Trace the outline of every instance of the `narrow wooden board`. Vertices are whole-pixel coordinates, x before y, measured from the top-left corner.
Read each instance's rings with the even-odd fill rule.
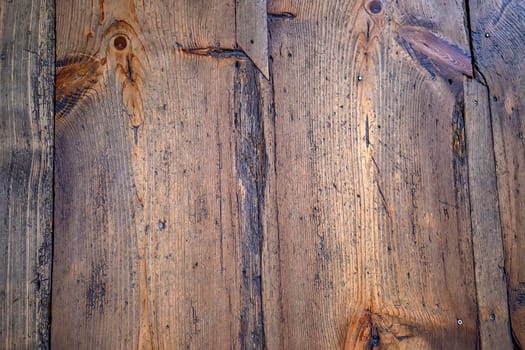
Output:
[[[525,191],[523,187],[525,183],[525,124],[524,120],[525,102],[525,62],[523,58],[525,54],[525,4],[520,0],[498,1],[489,1],[471,0],[469,3],[473,50],[476,65],[479,69],[479,79],[487,85],[490,96],[490,108],[492,119],[499,200],[505,251],[505,268],[507,273],[512,331],[517,345],[525,346],[525,256],[523,252],[525,248]]]
[[[49,345],[49,314],[52,244],[53,174],[53,129],[54,45],[54,1],[22,0],[18,1],[1,1],[0,7],[0,224],[0,349],[47,349]]]
[[[482,349],[512,349],[512,339],[510,335],[506,279],[504,267],[504,257],[496,177],[491,124],[490,108],[487,88],[475,80],[467,79],[465,85],[465,121],[469,175],[469,188],[471,207],[471,216],[476,279],[480,342]]]
[[[250,58],[254,64],[268,80],[269,77],[268,48],[268,27],[267,4],[267,0],[235,0],[236,4],[236,36],[238,45]]]
[[[269,84],[258,72],[244,52],[236,48],[234,2],[181,0],[166,2],[92,1],[65,1],[57,1],[59,66],[57,76],[55,254],[52,343],[55,348],[118,348],[205,349],[262,348],[265,341],[262,302],[263,205],[260,200],[265,192],[265,129],[261,118],[270,115],[270,92]]]
[[[474,349],[478,342],[476,295],[470,226],[469,198],[463,112],[463,77],[472,75],[463,5],[459,0],[451,2],[321,1],[274,0],[269,2],[271,73],[274,85],[275,111],[275,152],[279,265],[272,275],[281,277],[272,292],[281,296],[280,301],[266,307],[281,311],[281,317],[265,322],[278,322],[267,327],[281,330],[278,349]]]

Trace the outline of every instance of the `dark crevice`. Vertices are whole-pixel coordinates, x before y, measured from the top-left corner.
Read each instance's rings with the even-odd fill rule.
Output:
[[[379,347],[380,345],[380,340],[378,327],[375,325],[372,314],[369,310],[369,312],[368,318],[369,324],[370,339],[369,346],[369,350],[373,350]]]
[[[264,77],[264,74],[249,56],[243,49],[239,47],[233,48],[211,47],[202,47],[198,48],[178,48],[183,52],[187,54],[220,59],[229,59],[233,58],[239,60],[248,60]]]
[[[368,115],[366,116],[365,125],[365,142],[366,148],[368,148],[370,144],[369,129],[369,122]]]
[[[140,126],[132,126],[133,133],[134,137],[133,136],[134,140],[134,144],[137,145],[138,145],[138,131]]]
[[[472,218],[472,200],[471,196],[470,181],[467,185],[468,187],[468,210],[469,218],[468,222],[470,233],[470,250],[474,275],[473,284],[474,282],[474,295],[476,306],[480,305],[479,304],[478,293],[478,284],[475,271],[476,271],[476,265],[477,263],[475,257],[474,244],[474,232]],[[477,314],[476,321],[476,337],[477,349],[481,349],[481,341],[480,322],[479,311],[477,307],[476,309]],[[471,175],[467,165],[466,170],[467,179],[470,179]],[[471,140],[465,139],[466,147],[470,147],[469,142]],[[456,168],[456,162],[454,159],[454,168]],[[465,115],[465,111],[463,108],[463,115]],[[457,204],[457,198],[456,201]]]
[[[242,280],[241,285],[241,328],[239,336],[242,349],[265,348],[263,294],[262,286],[263,280],[262,254],[263,250],[263,216],[265,201],[265,193],[268,164],[262,112],[262,100],[260,94],[261,89],[257,76],[256,70],[253,65],[236,62],[235,67],[234,96],[234,103],[238,120],[236,128],[237,139],[235,147],[236,163],[236,174],[243,188],[244,195],[238,197],[238,210],[243,213],[240,219]]]
[[[202,48],[182,48],[181,51],[187,54],[202,56],[208,57],[221,58],[236,58],[249,59],[249,58],[244,51],[240,49],[236,49],[215,47],[206,47]]]
[[[272,125],[273,141],[272,145],[273,159],[273,174],[274,178],[278,178],[277,157],[277,133],[276,116],[275,95],[276,97],[273,70],[273,59],[270,54],[269,61],[269,78],[271,98],[271,109],[270,116]],[[276,238],[277,242],[277,261],[281,262],[281,227],[279,219],[280,216],[279,211],[279,207],[277,197],[274,197],[275,201]],[[280,320],[283,320],[284,316],[284,308],[282,294],[282,267],[280,263],[278,265],[278,283],[279,293],[278,297]],[[269,53],[272,53],[272,42],[271,40],[272,36],[271,27],[269,27]],[[274,182],[276,187],[272,193],[277,194],[278,193],[278,182]]]
[[[51,122],[51,140],[52,144],[51,157],[51,169],[50,178],[51,190],[50,208],[48,212],[51,213],[49,232],[49,236],[44,238],[44,243],[47,242],[44,246],[40,248],[46,250],[48,269],[47,278],[44,282],[44,288],[40,285],[41,300],[40,301],[40,309],[42,313],[46,318],[46,324],[39,328],[39,348],[43,350],[51,350],[52,307],[52,288],[54,245],[54,231],[55,223],[54,216],[55,212],[54,208],[55,202],[55,163],[54,161],[56,152],[55,143],[55,92],[56,56],[56,5],[54,0],[50,0],[50,5],[48,21],[49,30],[48,37],[47,57],[49,66],[49,71],[51,82],[51,90],[49,94],[50,103],[49,110]]]
[[[223,168],[222,161],[222,143],[220,137],[220,132],[219,115],[217,115],[216,120],[216,134],[218,158],[218,175],[217,173],[219,200],[218,206],[219,214],[219,222],[220,248],[220,259],[221,273],[225,272],[224,271],[224,243],[223,220],[223,207],[222,176],[222,172]]]
[[[296,15],[290,12],[284,12],[280,13],[268,13],[267,15],[269,20],[291,20],[296,18]]]
[[[473,30],[471,17],[470,0],[464,0],[464,7],[466,23],[465,25],[468,36],[469,50],[470,48],[471,63],[473,67],[473,78],[483,85],[488,88],[487,79],[486,81],[485,77],[478,66],[477,58],[473,40]]]
[[[127,67],[127,71],[128,79],[129,81],[134,82],[133,73],[131,65],[131,61],[129,55],[126,58]]]
[[[237,12],[237,4],[238,0],[233,0],[234,18],[234,30],[235,40],[235,44],[238,48],[238,42],[237,37],[238,29]]]

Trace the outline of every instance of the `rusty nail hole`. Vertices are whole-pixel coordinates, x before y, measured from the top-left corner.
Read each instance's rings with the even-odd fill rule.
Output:
[[[122,36],[117,36],[114,40],[114,47],[118,50],[124,50],[127,46],[127,40],[125,37],[121,35]]]
[[[374,0],[369,3],[369,9],[373,14],[377,14],[381,12],[382,10],[382,5],[381,1],[375,0]]]

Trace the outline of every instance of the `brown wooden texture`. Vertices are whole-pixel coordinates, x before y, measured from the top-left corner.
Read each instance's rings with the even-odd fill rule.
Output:
[[[236,39],[239,46],[250,58],[256,66],[266,78],[269,78],[268,45],[268,31],[267,4],[267,0],[236,0]]]
[[[505,251],[505,266],[507,274],[512,331],[517,345],[525,346],[525,253],[525,191],[523,187],[525,183],[525,140],[525,125],[523,121],[525,106],[525,63],[523,59],[525,52],[525,4],[521,1],[490,1],[470,0],[469,4],[474,60],[478,69],[479,79],[487,85],[488,90],[494,142],[500,211]]]
[[[268,114],[270,103],[259,97],[270,92],[268,82],[261,76],[243,51],[238,49],[235,40],[235,14],[233,2],[220,1],[202,2],[180,0],[167,2],[99,1],[57,1],[58,34],[57,47],[58,66],[57,77],[55,256],[52,345],[58,349],[83,348],[109,349],[122,348],[204,349],[261,348],[264,343],[262,319],[262,209],[259,199],[264,191],[264,134],[261,118]]]
[[[52,245],[51,240],[53,197],[52,177],[53,157],[53,137],[54,35],[54,9],[52,1],[23,0],[19,1],[1,1],[0,6],[0,303],[0,349],[47,349],[49,344],[49,313]]]
[[[522,13],[522,6],[514,2],[483,12],[478,3],[415,1],[269,0],[57,1],[56,154],[52,346],[57,349],[483,349],[510,347],[502,253],[510,273],[510,309],[515,333],[520,338],[520,85],[522,70],[515,56],[505,55],[522,33],[506,34],[505,47],[489,47],[477,28],[518,27],[512,13]],[[501,77],[511,63],[521,70],[508,89]],[[503,67],[494,69],[487,63],[492,59]]]
[[[280,277],[279,292],[281,296],[280,349],[371,349],[474,349],[478,343],[476,297],[471,242],[468,185],[463,113],[463,78],[471,73],[468,38],[462,15],[464,10],[461,2],[302,1],[274,0],[269,3],[269,13],[289,13],[293,16],[271,16],[270,37],[275,103],[276,182],[280,255]]]
[[[512,349],[512,343],[510,333],[507,294],[507,287],[505,278],[503,245],[496,178],[489,101],[487,88],[476,80],[468,79],[465,84],[465,123],[469,172],[469,187],[471,207],[471,220],[472,228],[479,324],[480,342],[482,349]]]

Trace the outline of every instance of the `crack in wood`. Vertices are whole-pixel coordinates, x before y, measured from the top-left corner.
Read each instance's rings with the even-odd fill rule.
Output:
[[[202,47],[200,48],[181,48],[180,50],[186,54],[223,59],[224,58],[231,58],[250,59],[244,51],[240,49],[236,49],[216,47]]]
[[[296,15],[290,12],[282,12],[280,13],[268,13],[268,18],[270,21],[273,20],[292,20],[296,18]]]

